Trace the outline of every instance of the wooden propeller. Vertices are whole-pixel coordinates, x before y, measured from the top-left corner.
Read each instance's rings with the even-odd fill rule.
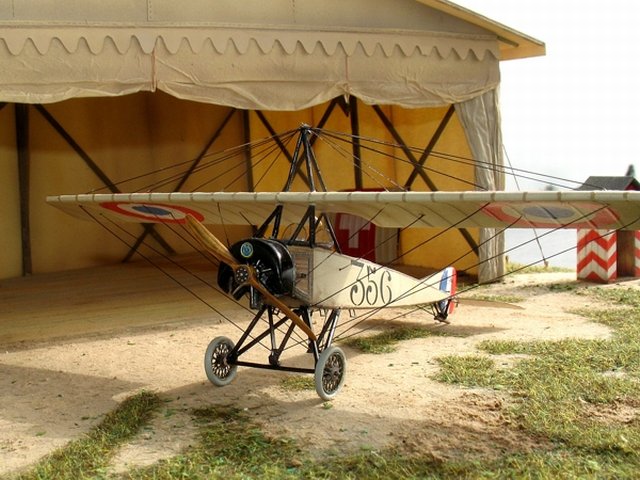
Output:
[[[265,302],[277,308],[282,312],[312,340],[316,341],[317,337],[311,328],[298,315],[279,299],[266,289],[262,283],[257,279],[254,268],[250,265],[240,264],[231,253],[227,247],[200,222],[191,215],[186,215],[187,225],[194,236],[216,259],[226,264],[233,270],[236,281],[241,280],[240,284],[250,286],[257,290],[263,297]]]

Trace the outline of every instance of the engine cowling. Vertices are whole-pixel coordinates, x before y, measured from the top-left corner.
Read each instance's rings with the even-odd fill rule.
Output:
[[[251,238],[238,242],[231,246],[230,252],[238,262],[250,265],[254,268],[258,279],[270,293],[277,296],[292,295],[295,282],[295,266],[291,254],[285,245],[276,240],[259,238]],[[222,290],[238,299],[248,293],[250,297],[251,308],[258,308],[261,302],[255,292],[247,286],[240,288],[236,278],[234,278],[233,269],[222,262],[218,271],[218,284]]]

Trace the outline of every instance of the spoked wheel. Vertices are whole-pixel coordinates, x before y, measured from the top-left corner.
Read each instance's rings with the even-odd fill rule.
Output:
[[[346,368],[346,358],[343,351],[339,347],[331,346],[323,351],[319,357],[315,369],[315,383],[316,391],[321,398],[326,401],[331,400],[338,394],[345,380]]]
[[[208,346],[205,354],[204,363],[205,372],[209,380],[216,386],[224,386],[229,384],[235,378],[237,371],[237,366],[228,363],[228,356],[234,347],[234,343],[226,337],[221,336],[213,339]]]

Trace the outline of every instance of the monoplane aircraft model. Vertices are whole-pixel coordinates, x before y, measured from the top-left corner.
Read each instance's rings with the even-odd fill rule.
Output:
[[[158,223],[184,227],[219,262],[218,287],[234,300],[247,299],[254,316],[236,344],[226,336],[213,339],[205,352],[205,371],[210,381],[219,387],[234,380],[238,366],[264,368],[313,374],[318,395],[325,400],[333,399],[345,381],[346,357],[340,348],[333,343],[342,310],[413,306],[428,307],[436,320],[445,321],[453,309],[456,290],[456,272],[452,266],[419,280],[387,266],[342,254],[332,225],[332,215],[345,213],[361,217],[383,227],[475,227],[623,229],[640,230],[640,192],[625,191],[463,192],[326,192],[309,138],[316,132],[310,127],[302,126],[286,183],[282,192],[199,192],[86,194],[49,197],[48,202],[77,217],[144,223]],[[206,228],[206,224],[253,226],[255,234],[228,247]],[[313,358],[313,368],[284,365],[282,357],[291,342],[301,345]],[[310,192],[290,192],[295,175],[304,168],[310,184]],[[268,358],[264,364],[245,360],[248,351],[267,342]],[[315,316],[324,319],[316,326],[312,320]],[[315,182],[324,189],[316,192]]]

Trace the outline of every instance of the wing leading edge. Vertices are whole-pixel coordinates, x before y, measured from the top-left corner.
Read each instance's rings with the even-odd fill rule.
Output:
[[[640,230],[640,191],[484,192],[470,191],[465,192],[203,192],[91,194],[53,196],[47,198],[47,202],[74,216],[85,218],[105,216],[120,221],[143,223],[183,223],[188,214],[206,224],[247,225],[259,225],[267,218],[276,205],[283,205],[283,222],[298,223],[311,203],[318,213],[347,213],[367,219],[381,227],[451,227],[578,228]]]

